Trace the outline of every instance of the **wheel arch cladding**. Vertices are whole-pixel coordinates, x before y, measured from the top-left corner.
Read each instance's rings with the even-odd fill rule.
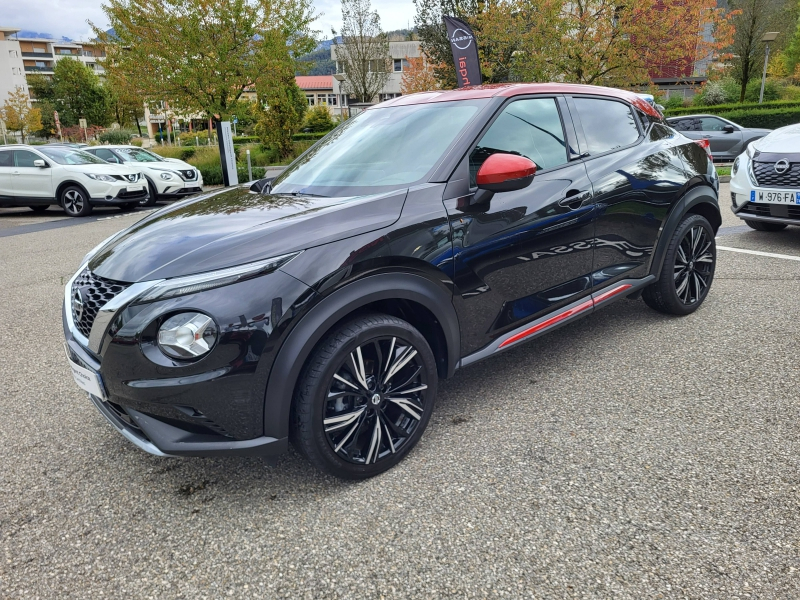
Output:
[[[721,217],[717,199],[717,195],[711,187],[702,185],[690,189],[676,205],[674,210],[670,213],[665,222],[659,237],[649,272],[658,278],[660,274],[672,234],[686,214],[698,214],[706,218],[710,223],[715,234],[721,225]]]
[[[69,180],[63,182],[59,184],[56,190],[55,198],[59,205],[63,207],[63,204],[61,198],[63,191],[68,187],[78,187],[86,196],[86,201],[91,203],[92,198],[85,187],[76,181]]]
[[[459,323],[453,306],[451,293],[442,286],[419,275],[396,273],[387,273],[368,276],[343,286],[320,301],[303,316],[282,345],[272,367],[265,392],[264,425],[265,434],[283,438],[288,435],[290,410],[296,383],[303,368],[317,344],[339,323],[356,315],[368,312],[383,312],[407,320],[425,337],[436,357],[440,377],[452,376],[459,358],[460,338]]]

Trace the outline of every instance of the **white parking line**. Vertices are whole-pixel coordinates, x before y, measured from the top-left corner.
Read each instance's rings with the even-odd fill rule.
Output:
[[[736,248],[720,246],[717,246],[717,250],[722,250],[741,253],[780,259],[800,261],[800,256],[771,253],[759,251]]]

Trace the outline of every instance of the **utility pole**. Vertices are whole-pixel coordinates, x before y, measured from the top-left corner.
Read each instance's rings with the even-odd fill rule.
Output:
[[[759,104],[763,103],[763,98],[770,50],[770,42],[774,42],[780,32],[766,32],[761,41],[766,44],[765,53],[765,58],[762,76],[761,88],[760,89]]]

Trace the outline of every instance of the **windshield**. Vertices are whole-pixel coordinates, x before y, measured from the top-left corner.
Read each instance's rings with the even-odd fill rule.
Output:
[[[369,109],[343,123],[292,164],[273,184],[272,193],[300,193],[330,196],[362,195],[398,189],[422,181],[433,168],[453,141],[488,100],[470,100]]]
[[[59,164],[66,165],[103,164],[107,164],[105,161],[91,154],[81,150],[68,147],[39,147],[38,150],[52,160]]]
[[[117,148],[115,149],[124,162],[164,162],[163,158],[155,154],[141,148],[134,147],[132,148]]]

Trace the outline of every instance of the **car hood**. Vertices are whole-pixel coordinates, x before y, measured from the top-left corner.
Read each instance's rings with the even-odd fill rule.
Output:
[[[137,282],[199,273],[247,263],[304,249],[389,226],[399,218],[407,190],[365,196],[336,198],[261,194],[252,192],[245,185],[202,195],[169,206],[154,213],[113,237],[97,251],[89,261],[90,271],[104,278],[125,282]]]
[[[187,169],[195,169],[195,167],[179,159],[165,159],[165,162],[142,162],[128,163],[140,167],[148,168],[156,170],[174,170],[178,169],[182,170]]]
[[[63,165],[66,171],[77,173],[86,173],[112,175],[127,175],[135,173],[138,173],[138,169],[130,167],[112,164],[95,164],[73,165]]]
[[[796,124],[776,129],[753,143],[755,149],[760,152],[771,153],[798,153],[800,150],[800,124]]]

